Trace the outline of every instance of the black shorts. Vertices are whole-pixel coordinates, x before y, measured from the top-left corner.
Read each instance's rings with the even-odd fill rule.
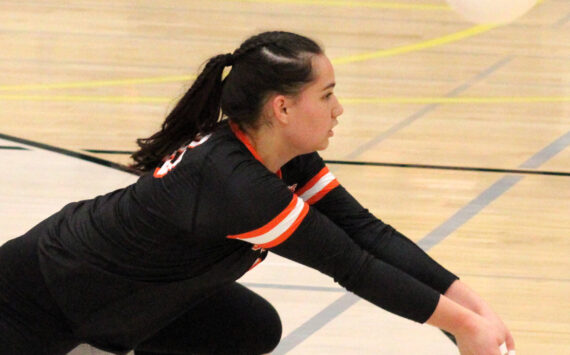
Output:
[[[281,323],[277,313],[270,303],[252,291],[237,283],[232,283],[204,300],[166,327],[147,339],[142,339],[135,350],[136,354],[255,354],[268,353],[276,347],[281,337]],[[38,240],[45,231],[45,225],[41,223],[23,236],[9,241],[0,247],[0,355],[52,355],[65,354],[84,341],[75,337],[64,315],[60,310],[45,284],[38,261],[37,246]],[[145,311],[145,306],[141,304],[141,312]]]
[[[47,223],[43,222],[36,226],[22,237],[10,240],[0,247],[0,354],[66,354],[78,344],[68,326],[64,316],[60,311],[47,288],[40,270],[37,251],[38,240]]]

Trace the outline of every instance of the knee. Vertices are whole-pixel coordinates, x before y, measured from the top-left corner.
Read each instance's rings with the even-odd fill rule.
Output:
[[[282,325],[281,320],[277,311],[271,306],[270,311],[267,312],[265,316],[264,326],[261,327],[262,331],[262,335],[263,339],[262,346],[259,353],[261,354],[265,354],[269,353],[275,349],[278,345],[281,339],[282,333]]]
[[[245,354],[267,354],[274,350],[278,345],[281,339],[282,333],[282,325],[280,317],[276,309],[265,299],[260,297],[255,299],[255,303],[249,309],[249,315],[241,319],[250,318],[245,322],[249,323],[244,327],[248,331],[239,341],[240,344],[234,348],[234,353]],[[235,352],[236,348],[241,350]]]

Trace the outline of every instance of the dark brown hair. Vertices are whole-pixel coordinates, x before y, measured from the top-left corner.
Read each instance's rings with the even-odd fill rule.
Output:
[[[168,155],[180,147],[214,130],[224,115],[242,127],[254,127],[258,120],[266,97],[271,93],[294,95],[307,83],[313,80],[311,58],[323,52],[320,46],[309,38],[289,32],[265,32],[248,38],[234,53],[218,55],[209,59],[204,68],[188,91],[182,97],[165,119],[160,130],[147,138],[141,138],[136,141],[140,148],[132,156],[134,163],[131,167],[140,173],[151,171]],[[222,75],[226,66],[232,66],[229,73],[224,80]]]

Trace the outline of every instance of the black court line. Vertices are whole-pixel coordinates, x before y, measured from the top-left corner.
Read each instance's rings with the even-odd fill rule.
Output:
[[[86,161],[101,165],[118,170],[136,175],[137,175],[134,171],[123,165],[81,153],[57,147],[46,144],[33,141],[0,133],[0,139],[8,140],[13,142],[22,144],[42,149],[76,158]]]
[[[82,150],[90,153],[103,154],[114,154],[119,155],[126,154],[130,155],[134,153],[133,151],[117,150],[111,150],[93,149],[84,149]]]
[[[337,160],[325,160],[325,163],[330,164],[346,165],[367,166],[388,167],[409,168],[439,170],[451,170],[462,171],[481,172],[517,174],[528,175],[526,174],[537,175],[570,176],[570,172],[553,171],[518,169],[488,168],[479,167],[457,166],[438,165],[428,164],[400,163],[373,162],[367,161]],[[41,148],[49,147],[55,149],[59,152],[64,151],[69,152],[72,156],[82,158],[84,156],[103,162],[107,162],[103,165],[113,164],[121,166],[120,170],[132,172],[126,167],[122,165],[113,163],[106,160],[85,155],[60,148],[49,146],[39,143],[28,141],[19,138],[11,137],[17,139],[27,142],[24,144],[39,146]],[[125,155],[130,155],[134,153],[133,151],[121,150],[87,149],[83,149],[83,151],[96,154]],[[27,150],[26,148],[20,147],[0,146],[0,149],[14,149]],[[6,135],[0,134],[0,138]]]
[[[326,160],[325,162],[329,164],[359,165],[362,166],[374,166],[391,167],[412,168],[429,169],[440,170],[454,170],[478,172],[484,172],[518,174],[530,174],[547,175],[566,176],[570,176],[570,172],[545,171],[541,170],[513,169],[491,168],[471,167],[438,165],[418,164],[395,163],[373,162],[356,161],[336,160]]]
[[[14,146],[0,146],[0,150],[30,150],[24,147]]]
[[[344,160],[325,160],[325,163],[330,164],[348,165],[367,166],[392,167],[407,168],[413,168],[437,170],[455,170],[462,171],[483,172],[517,174],[553,175],[556,176],[570,176],[570,172],[549,171],[539,170],[517,169],[489,168],[476,167],[458,166],[434,165],[426,164],[398,163],[375,162]],[[132,155],[133,151],[117,150],[89,149],[82,149],[86,152],[100,154],[115,154],[120,155],[125,154]]]

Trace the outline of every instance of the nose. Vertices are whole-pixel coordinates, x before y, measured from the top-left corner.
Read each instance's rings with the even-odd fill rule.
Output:
[[[333,118],[335,118],[335,119],[342,114],[344,110],[342,105],[341,104],[337,102],[337,105],[333,108],[332,113]]]

